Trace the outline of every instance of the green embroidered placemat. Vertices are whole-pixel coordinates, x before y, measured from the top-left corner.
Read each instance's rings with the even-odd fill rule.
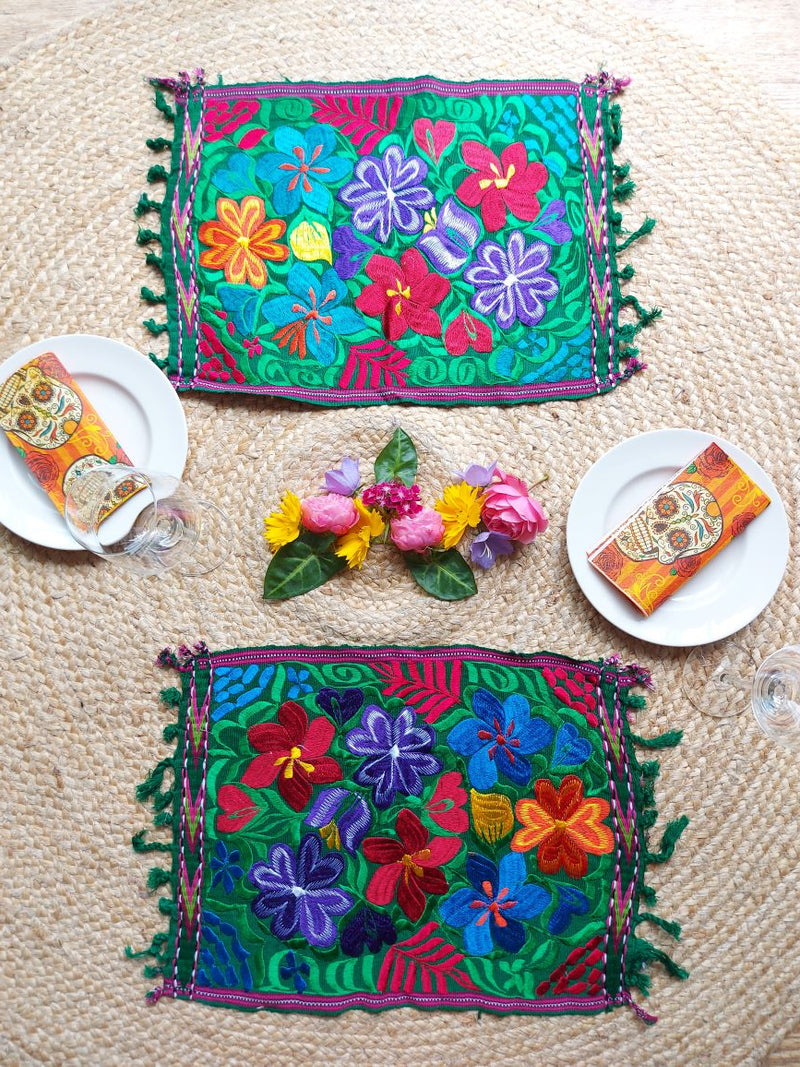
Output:
[[[615,202],[632,195],[627,165],[614,166],[611,153],[621,139],[620,105],[608,102],[623,83],[604,74],[584,80],[451,83],[428,78],[373,83],[206,85],[199,71],[194,79],[155,79],[157,107],[174,123],[174,134],[147,142],[155,151],[171,150],[171,166],[151,166],[148,179],[167,182],[163,202],[143,195],[136,213],[161,212],[161,230],[140,229],[139,243],[161,241],[162,254],[148,253],[147,260],[164,272],[165,294],[142,289],[144,299],[167,305],[167,322],[146,321],[152,332],[169,331],[169,356],[157,360],[178,389],[258,393],[335,406],[402,401],[439,405],[525,402],[584,397],[610,390],[641,367],[632,344],[636,332],[658,314],[619,290],[633,267],[618,268],[617,254],[654,225],[650,218],[634,233],[625,233]],[[622,305],[633,307],[636,320],[620,325]],[[175,111],[164,97],[164,88],[174,92]]]
[[[162,761],[139,789],[139,799],[152,798],[156,824],[172,827],[171,844],[135,835],[135,849],[169,853],[171,865],[150,870],[150,887],[169,886],[161,905],[171,924],[142,955],[156,958],[145,973],[163,978],[153,994],[242,1008],[328,1013],[402,1006],[521,1013],[598,1012],[629,1002],[646,1021],[655,1021],[632,1001],[631,987],[647,992],[646,962],[657,959],[679,978],[686,974],[637,932],[642,921],[655,922],[677,937],[679,927],[639,908],[656,897],[644,881],[647,865],[668,859],[686,818],[668,824],[658,851],[646,841],[656,816],[652,788],[659,764],[637,761],[633,742],[652,749],[678,743],[677,731],[649,741],[631,735],[626,714],[645,702],[630,689],[649,681],[644,669],[610,660],[578,661],[554,654],[521,655],[476,648],[257,648],[212,653],[202,645],[162,654],[160,661],[181,671],[182,688],[164,690],[163,700],[178,707],[178,721],[165,730],[165,740],[178,740],[175,755]]]

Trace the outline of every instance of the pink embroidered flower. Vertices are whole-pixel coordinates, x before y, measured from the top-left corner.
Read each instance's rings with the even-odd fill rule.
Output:
[[[209,101],[203,111],[203,137],[206,142],[210,142],[222,139],[250,120],[259,109],[259,101],[239,99],[231,101],[227,100]]]
[[[491,352],[493,341],[491,328],[486,324],[463,309],[455,319],[450,322],[445,331],[444,338],[445,348],[449,354],[459,356],[464,355],[469,347],[480,353]]]
[[[525,483],[512,475],[498,471],[497,476],[499,480],[490,485],[485,492],[481,518],[488,530],[504,535],[512,540],[525,544],[531,543],[538,534],[546,530],[548,522],[540,503],[534,498],[530,497]]]
[[[206,357],[206,361],[202,365],[199,377],[211,380],[227,381],[231,376],[239,385],[245,381],[245,376],[238,367],[235,359],[222,343],[210,323],[201,322],[197,348],[200,354]],[[226,371],[223,367],[223,362],[230,372]]]
[[[315,533],[333,533],[339,536],[347,532],[357,522],[359,515],[351,498],[335,494],[330,494],[325,496],[309,498],[303,501],[301,505],[302,524],[309,530]]]
[[[421,552],[440,543],[444,534],[444,526],[441,515],[431,508],[424,507],[416,514],[394,517],[391,522],[390,533],[391,539],[395,546],[403,552],[412,551]]]
[[[482,220],[487,231],[497,231],[506,225],[508,209],[520,220],[532,221],[537,218],[540,208],[537,193],[545,186],[548,176],[547,168],[540,162],[529,163],[525,144],[515,141],[503,150],[499,159],[487,146],[476,141],[464,141],[461,150],[464,161],[474,171],[462,181],[455,194],[466,206],[475,207],[480,205]]]
[[[452,771],[444,774],[438,779],[432,795],[423,805],[428,817],[437,825],[449,833],[465,833],[469,828],[469,817],[466,810],[467,794],[462,785],[462,776],[460,772]]]
[[[451,286],[448,280],[429,270],[421,253],[414,248],[407,248],[398,261],[377,253],[371,257],[365,269],[372,283],[365,287],[355,301],[355,305],[363,314],[381,318],[384,335],[388,340],[395,341],[409,330],[420,335],[438,337],[442,334],[441,320],[434,308],[449,294]]]

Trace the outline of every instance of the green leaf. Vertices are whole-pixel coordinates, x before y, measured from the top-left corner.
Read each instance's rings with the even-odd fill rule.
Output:
[[[413,577],[424,590],[439,599],[452,601],[464,599],[473,595],[477,592],[474,576],[469,566],[461,555],[454,547],[444,552],[437,552],[427,556],[421,553],[412,552],[404,553],[404,558]]]
[[[398,481],[407,486],[411,486],[415,480],[417,469],[417,453],[412,440],[402,429],[398,428],[389,442],[379,454],[375,460],[374,469],[376,482],[393,481]]]
[[[346,566],[345,559],[334,554],[330,549],[335,539],[333,535],[318,535],[305,531],[301,536],[278,551],[270,563],[265,576],[263,598],[267,600],[283,600],[306,593],[322,585]]]

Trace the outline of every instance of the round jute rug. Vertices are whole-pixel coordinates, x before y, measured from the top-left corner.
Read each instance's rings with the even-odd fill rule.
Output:
[[[755,1063],[796,1023],[800,1009],[800,957],[796,943],[798,904],[798,760],[766,742],[747,712],[725,722],[698,714],[679,684],[688,650],[666,650],[631,641],[599,617],[581,595],[568,567],[564,531],[569,502],[583,473],[607,448],[643,429],[693,425],[737,442],[767,468],[791,508],[800,490],[797,183],[800,137],[756,90],[683,43],[596,0],[563,0],[558,5],[430,0],[346,4],[191,0],[178,4],[133,0],[14,60],[0,75],[0,155],[4,170],[0,351],[5,357],[39,337],[75,331],[107,335],[148,350],[138,289],[155,281],[144,263],[132,210],[153,160],[144,140],[163,131],[145,77],[200,67],[227,80],[376,78],[431,73],[447,78],[581,77],[601,66],[634,79],[622,98],[625,135],[619,158],[630,160],[639,191],[625,211],[631,230],[647,213],[661,220],[652,236],[632,247],[636,295],[665,314],[641,339],[648,370],[605,398],[516,408],[317,410],[253,399],[185,398],[190,437],[187,480],[235,517],[234,553],[212,578],[135,582],[86,556],[42,550],[0,531],[0,826],[3,860],[0,864],[0,1059],[5,1063],[598,1063]],[[657,686],[637,727],[644,734],[683,727],[685,744],[664,754],[657,795],[662,821],[685,812],[692,820],[671,861],[652,872],[661,914],[684,925],[678,947],[656,929],[651,936],[692,973],[681,983],[654,969],[650,1007],[661,1021],[648,1030],[627,1010],[590,1018],[506,1018],[400,1010],[372,1016],[357,1011],[332,1019],[239,1013],[165,1001],[149,1010],[139,966],[123,959],[123,945],[145,946],[162,921],[144,883],[147,863],[130,851],[130,834],[148,821],[133,789],[164,751],[154,654],[161,646],[202,636],[214,648],[261,643],[473,642],[526,651],[545,648],[591,657],[613,653],[651,666]],[[553,522],[546,536],[508,565],[481,576],[479,597],[455,606],[426,599],[391,567],[345,578],[294,602],[267,606],[258,598],[266,557],[259,526],[284,486],[304,488],[343,453],[372,455],[400,422],[420,445],[425,493],[471,459],[495,456],[525,477],[551,476],[540,491]],[[800,636],[799,559],[793,551],[784,584],[766,611],[737,636],[757,659]]]

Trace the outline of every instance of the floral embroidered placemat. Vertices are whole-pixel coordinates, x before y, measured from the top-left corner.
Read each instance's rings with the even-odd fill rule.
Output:
[[[677,731],[646,741],[631,734],[626,715],[645,701],[630,689],[650,682],[644,669],[610,660],[578,661],[548,653],[524,655],[474,648],[259,648],[210,653],[203,644],[162,654],[160,662],[181,672],[182,688],[165,690],[161,697],[178,708],[178,720],[164,731],[178,747],[141,785],[139,799],[152,799],[156,824],[171,826],[171,844],[136,834],[135,849],[168,853],[172,865],[150,870],[150,887],[168,886],[172,894],[160,902],[171,923],[141,955],[155,957],[146,974],[163,978],[151,997],[169,996],[243,1008],[332,1013],[355,1007],[375,1010],[398,1006],[538,1013],[597,1012],[628,1002],[646,1021],[655,1021],[631,1000],[631,988],[647,991],[646,963],[657,959],[679,978],[686,973],[638,933],[641,922],[653,921],[677,937],[680,927],[639,908],[656,897],[644,881],[647,865],[667,860],[687,819],[670,822],[656,851],[647,842],[655,817],[653,786],[659,763],[637,761],[633,742],[652,749],[679,743]]]
[[[610,390],[640,367],[632,342],[638,330],[658,314],[619,290],[634,269],[618,267],[616,254],[653,227],[653,219],[627,234],[614,202],[632,195],[627,165],[615,166],[611,156],[621,137],[619,105],[608,102],[622,84],[604,73],[583,82],[543,81],[452,83],[429,78],[374,83],[205,85],[199,71],[195,78],[155,79],[157,107],[174,123],[174,136],[149,140],[155,151],[171,151],[171,165],[150,167],[149,180],[167,183],[163,202],[143,195],[136,213],[161,212],[161,230],[140,229],[139,243],[161,242],[161,256],[149,251],[146,259],[164,273],[165,293],[143,287],[143,298],[167,305],[167,322],[146,321],[153,333],[169,332],[169,355],[157,359],[177,388],[258,393],[331,406],[400,401],[439,405],[524,402],[583,397]],[[633,307],[636,319],[620,325],[622,305]],[[174,92],[175,112],[162,91]]]

